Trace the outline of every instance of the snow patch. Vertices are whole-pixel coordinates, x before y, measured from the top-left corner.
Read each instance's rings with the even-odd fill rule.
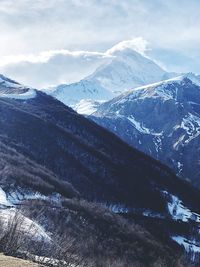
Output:
[[[49,236],[41,226],[37,223],[30,219],[26,217],[14,208],[9,208],[11,209],[0,209],[0,220],[1,224],[5,230],[10,228],[9,227],[10,223],[15,222],[17,222],[18,229],[17,230],[28,236],[30,236],[36,240],[41,241],[51,242],[51,238]]]
[[[8,193],[8,197],[7,198],[9,201],[11,203],[15,205],[15,204],[19,204],[21,201],[28,200],[45,200],[52,201],[58,203],[60,202],[61,196],[59,193],[46,196],[41,194],[42,193],[36,192],[30,192],[18,189],[18,190],[11,192]]]
[[[141,123],[134,118],[134,116],[129,116],[127,117],[123,116],[126,118],[131,122],[138,131],[145,134],[149,134],[153,135],[158,136],[162,135],[163,132],[159,133],[157,133],[152,130],[151,130],[146,127]]]
[[[181,128],[183,128],[186,132],[188,135],[188,139],[183,142],[186,143],[186,144],[190,142],[190,141],[198,136],[199,136],[200,132],[200,119],[199,117],[194,115],[195,114],[187,113],[189,114],[184,117],[181,124]]]
[[[158,154],[162,147],[162,141],[161,136],[157,135],[159,136],[155,136],[153,142],[154,140],[155,147],[157,154]],[[162,132],[160,135],[161,135],[164,133]]]
[[[144,126],[139,122],[132,116],[130,116],[126,118],[135,126],[135,127],[138,131],[142,133],[149,134],[151,133],[149,129]]]
[[[181,162],[177,162],[178,172],[179,175],[182,171],[183,165]]]
[[[7,206],[12,206],[11,202],[8,200],[7,199],[6,193],[4,191],[0,186],[0,205]]]
[[[90,99],[83,99],[75,105],[72,105],[71,107],[80,114],[86,115],[90,115],[96,111],[97,111],[97,109],[101,103],[106,102],[102,100],[103,101],[94,101]]]
[[[175,143],[174,142],[173,147],[176,151],[177,149],[178,151],[179,145],[183,144],[183,141],[185,137],[185,135],[181,135]],[[177,125],[176,128],[177,130]]]
[[[180,245],[183,246],[186,252],[192,254],[191,259],[193,261],[195,260],[195,256],[197,255],[194,255],[200,253],[200,244],[198,244],[194,241],[196,240],[189,240],[186,238],[182,236],[172,236],[171,238]]]
[[[131,210],[123,205],[117,204],[112,204],[114,205],[110,205],[109,208],[112,212],[117,213],[129,213],[130,211]]]
[[[165,218],[164,215],[163,215],[159,213],[150,211],[151,210],[147,210],[145,211],[141,214],[146,217],[155,218],[160,218],[164,219]]]
[[[174,220],[180,220],[184,222],[188,222],[190,220],[197,221],[195,222],[200,222],[200,215],[196,213],[191,211],[189,208],[185,207],[182,201],[176,196],[168,194],[168,192],[164,191],[164,194],[166,194],[170,196],[171,200],[172,201],[168,202],[168,209],[170,214]]]

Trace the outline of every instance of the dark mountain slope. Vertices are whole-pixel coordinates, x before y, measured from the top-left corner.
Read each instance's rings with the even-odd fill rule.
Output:
[[[173,194],[177,195],[183,200],[194,206],[200,200],[198,192],[187,184],[175,177],[170,170],[161,164],[138,151],[131,148],[115,136],[93,123],[84,118],[51,97],[37,91],[37,97],[26,100],[18,100],[7,98],[0,99],[0,110],[1,114],[0,123],[0,134],[5,142],[33,160],[45,166],[54,172],[63,180],[70,182],[80,192],[83,197],[111,203],[120,203],[127,206],[136,206],[157,210],[165,210],[165,201],[163,201],[163,190],[169,191]],[[191,199],[191,191],[194,198]]]
[[[62,250],[68,252],[68,259],[75,259],[78,257],[82,259],[79,266],[98,266],[113,267],[120,266],[139,267],[161,266],[165,267],[172,266],[176,267],[183,266],[180,261],[181,253],[181,249],[174,243],[171,248],[160,242],[146,230],[138,225],[129,222],[118,215],[111,212],[106,208],[95,203],[91,203],[86,201],[68,200],[64,200],[61,205],[52,207],[52,203],[42,200],[34,200],[30,201],[25,201],[22,205],[24,209],[24,214],[33,220],[36,216],[38,222],[45,227],[47,231],[54,233],[54,236],[62,237],[63,245]],[[50,249],[46,251],[48,257],[56,258],[58,247],[54,243]],[[66,254],[62,253],[63,259],[67,259]],[[71,243],[74,246],[70,247]]]
[[[24,194],[33,195],[37,192],[43,195],[50,195],[58,193],[66,197],[73,197],[78,196],[78,194],[69,183],[63,181],[58,178],[55,174],[31,160],[19,153],[13,148],[11,148],[0,141],[0,187],[5,191],[15,195],[15,201],[19,200],[24,197]],[[1,135],[0,138],[1,141]]]
[[[79,198],[100,202],[107,205],[111,212],[135,216],[141,216],[141,224],[144,217],[152,218],[156,222],[168,220],[173,225],[180,221],[184,223],[189,231],[180,232],[175,226],[168,232],[168,227],[164,223],[160,231],[166,235],[166,239],[173,239],[177,242],[184,245],[186,251],[188,251],[186,244],[191,243],[192,256],[197,255],[199,244],[199,228],[200,216],[194,212],[200,213],[200,193],[188,183],[175,176],[169,168],[139,151],[130,147],[116,136],[100,126],[78,114],[50,96],[29,88],[25,92],[17,89],[13,94],[8,85],[7,94],[0,86],[0,135],[2,146],[9,150],[5,153],[11,156],[13,151],[13,156],[17,153],[18,162],[12,158],[12,164],[8,164],[8,168],[17,167],[16,175],[8,176],[2,171],[1,186],[6,192],[8,197],[17,186],[25,190],[30,187],[44,194],[40,187],[36,188],[30,184],[36,179],[36,185],[39,178],[41,183],[46,182],[51,189],[45,194],[59,193],[63,196],[75,196],[79,191]],[[21,175],[21,169],[26,171],[26,175]],[[61,199],[55,195],[56,203]],[[73,188],[62,181],[72,184]],[[67,192],[62,192],[65,187]],[[3,165],[7,164],[5,159]],[[186,239],[185,243],[181,241]]]

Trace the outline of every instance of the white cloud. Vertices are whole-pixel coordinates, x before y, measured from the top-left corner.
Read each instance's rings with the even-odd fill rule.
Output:
[[[71,51],[63,49],[59,50],[54,50],[44,51],[37,54],[17,55],[10,55],[2,57],[1,58],[0,63],[0,67],[2,67],[11,64],[15,64],[24,62],[29,63],[45,63],[52,59],[52,58],[60,55],[62,56],[78,58],[79,57],[88,58],[108,58],[113,56],[115,52],[119,51],[123,51],[124,49],[129,48],[136,51],[141,54],[144,55],[147,50],[148,43],[144,38],[140,37],[135,37],[137,38],[133,38],[130,40],[125,40],[118,43],[109,49],[104,52],[84,51]]]
[[[111,48],[106,51],[107,56],[108,55],[111,55],[118,51],[121,51],[127,48],[133,49],[134,50],[143,55],[145,55],[146,50],[147,52],[148,43],[144,38],[140,37],[137,37],[130,40],[121,41],[121,42],[115,45]]]
[[[200,5],[200,0],[182,0],[180,5],[180,0],[90,0],[0,0],[0,71],[17,78],[27,83],[45,85],[44,80],[48,78],[52,82],[72,81],[87,74],[101,62],[102,53],[107,50],[108,57],[110,47],[119,42],[118,46],[111,49],[120,49],[125,46],[131,47],[149,56],[153,54],[157,61],[161,61],[168,68],[183,71],[188,70],[200,72],[200,37],[199,33],[200,23],[199,13]],[[148,45],[144,39],[150,43],[152,51],[146,51]],[[130,40],[134,36],[143,36],[141,38]],[[80,69],[83,64],[85,69]]]
[[[105,53],[98,52],[82,51],[72,51],[61,49],[63,50],[54,50],[44,51],[38,54],[18,55],[11,55],[3,57],[1,59],[0,63],[0,67],[2,67],[11,64],[15,64],[24,62],[29,63],[45,63],[47,62],[54,57],[61,55],[61,56],[72,57],[76,58],[79,57],[85,57],[89,58],[94,57],[106,57],[110,56],[105,54]]]
[[[125,0],[121,1],[113,0],[53,0],[1,0],[0,9],[0,28],[1,34],[0,41],[0,56],[12,54],[29,54],[49,50],[69,49],[82,50],[98,50],[105,49],[122,40],[130,39],[131,36],[142,36],[151,43],[153,47],[180,50],[184,52],[189,49],[193,49],[200,45],[199,29],[200,25],[200,21],[199,12],[200,4],[199,0],[182,0],[180,6],[180,0]]]
[[[137,38],[120,42],[104,52],[84,51],[55,50],[44,51],[38,54],[18,55],[3,57],[0,62],[0,69],[2,73],[15,79],[25,84],[38,88],[43,88],[62,83],[71,83],[79,80],[89,75],[101,64],[107,62],[110,58],[114,57],[116,51],[121,51],[127,48],[133,49],[142,54],[147,50],[147,42],[143,38],[139,37]]]

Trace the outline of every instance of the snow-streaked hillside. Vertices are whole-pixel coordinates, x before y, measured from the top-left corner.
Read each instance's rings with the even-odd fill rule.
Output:
[[[200,186],[199,179],[199,155],[198,150],[200,139],[200,80],[198,75],[190,73],[172,79],[144,86],[126,92],[110,101],[100,105],[93,118],[96,122],[112,131],[133,146],[161,161],[171,167],[180,176],[191,179],[195,185]]]

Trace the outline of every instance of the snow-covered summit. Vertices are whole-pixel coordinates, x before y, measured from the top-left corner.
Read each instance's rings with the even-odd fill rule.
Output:
[[[78,105],[81,100],[106,101],[111,99],[115,96],[120,94],[125,91],[129,89],[134,88],[152,83],[158,82],[175,76],[177,74],[169,73],[164,70],[152,60],[130,48],[124,47],[124,48],[109,50],[105,53],[110,54],[107,60],[90,75],[77,83],[60,85],[54,88],[49,93],[65,104],[70,106],[74,108]],[[90,106],[87,110],[91,110]]]
[[[129,48],[122,50],[118,50],[113,53],[112,59],[108,62],[99,67],[94,73],[87,78],[87,79],[100,82],[101,86],[117,94],[118,94],[129,89],[148,84],[160,81],[169,78],[173,77],[176,75],[167,72],[164,70],[152,60]]]

